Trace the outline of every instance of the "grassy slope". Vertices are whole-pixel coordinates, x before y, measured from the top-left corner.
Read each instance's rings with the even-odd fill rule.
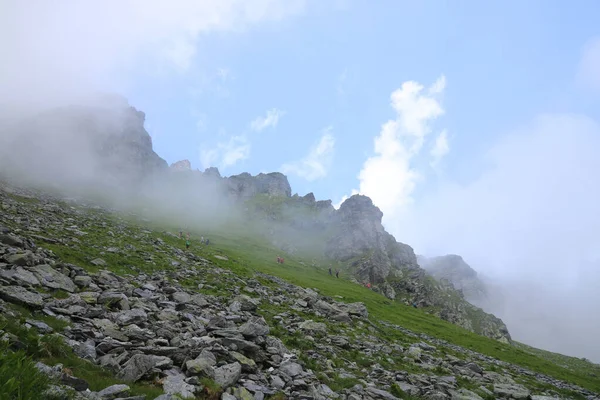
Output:
[[[245,276],[257,271],[274,275],[301,286],[318,289],[323,295],[340,296],[347,302],[361,301],[367,305],[372,321],[383,320],[454,343],[481,353],[537,371],[562,380],[569,381],[596,392],[600,392],[600,380],[597,373],[591,372],[587,365],[576,363],[564,364],[546,356],[546,352],[533,350],[522,346],[509,346],[473,333],[418,310],[393,302],[378,294],[361,286],[351,283],[343,273],[340,279],[328,276],[326,260],[320,260],[313,266],[314,256],[306,260],[299,256],[283,255],[287,258],[285,265],[276,264],[275,257],[281,252],[256,236],[239,227],[218,230],[192,232],[192,251],[209,259],[217,265]],[[64,260],[91,268],[90,260],[97,257],[103,246],[114,245],[115,238],[110,237],[105,233],[114,227],[109,223],[107,227],[96,226],[92,231],[89,226],[84,229],[89,234],[82,238],[84,251],[80,249],[74,250],[59,244],[43,244],[54,251]],[[129,265],[139,266],[141,270],[157,268],[169,268],[168,260],[156,253],[156,263],[152,266],[133,253],[125,257],[106,254],[102,256],[120,272],[130,272]],[[161,232],[165,225],[151,226],[145,222],[126,223],[120,222],[130,232],[140,232],[142,227],[153,230],[152,236],[158,236],[168,243],[183,248],[183,242],[172,236]],[[143,250],[152,251],[150,247],[143,249],[135,237],[117,239],[121,247],[128,242]],[[201,246],[197,239],[201,234],[211,238],[211,246]],[[402,340],[402,333],[386,331],[385,335]],[[226,255],[229,260],[222,260],[212,257],[217,254]],[[175,232],[179,228],[171,226],[170,231]]]

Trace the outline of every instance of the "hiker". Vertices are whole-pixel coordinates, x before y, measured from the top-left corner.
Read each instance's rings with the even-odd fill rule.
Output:
[[[181,228],[179,231],[179,238],[181,239],[183,236],[183,232]]]
[[[204,243],[204,236],[201,236],[201,243],[205,244]]]
[[[277,256],[277,262],[278,264],[281,263],[281,257]]]
[[[339,278],[339,271],[337,268],[335,272],[336,278]]]
[[[206,241],[206,245],[209,245],[209,240],[207,237]]]
[[[281,258],[281,264],[284,264],[284,258]]]
[[[190,238],[190,234],[188,231],[186,234],[186,239],[189,240]]]
[[[332,270],[330,266],[328,270],[330,276],[332,276]]]
[[[415,309],[417,308],[417,306],[416,302],[413,302],[412,304]]]
[[[189,249],[190,245],[190,243],[189,239],[187,240],[186,241],[185,246],[186,244],[186,249]]]
[[[371,284],[369,283],[367,283],[366,287],[369,289],[371,289]]]

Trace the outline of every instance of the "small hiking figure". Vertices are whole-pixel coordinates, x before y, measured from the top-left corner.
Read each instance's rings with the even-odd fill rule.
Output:
[[[204,245],[205,239],[204,241],[204,236],[202,236],[201,239],[201,243],[203,243]]]
[[[332,270],[330,266],[328,270],[330,276],[332,276]]]
[[[415,309],[417,308],[417,306],[416,302],[413,302],[412,304]]]
[[[369,283],[367,283],[366,287],[369,289],[371,289],[371,284]]]
[[[180,228],[179,233],[179,237],[180,239],[183,238],[183,232]]]
[[[209,240],[207,237],[206,241],[206,245],[209,245]]]
[[[282,263],[281,262],[281,257],[277,256],[277,258],[276,259],[278,264]]]
[[[186,244],[186,249],[189,249],[190,245],[190,243],[189,239],[187,240],[186,241],[185,246]]]
[[[336,278],[339,278],[339,271],[337,268],[335,272]]]
[[[188,231],[186,234],[186,239],[189,240],[190,238],[190,234]]]

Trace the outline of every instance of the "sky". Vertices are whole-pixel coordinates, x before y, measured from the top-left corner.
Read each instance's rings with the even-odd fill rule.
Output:
[[[496,279],[529,281],[544,288],[546,298],[586,310],[600,300],[594,289],[600,282],[600,217],[597,212],[600,196],[598,181],[600,137],[600,3],[590,0],[565,1],[547,0],[488,2],[469,1],[263,0],[182,0],[173,3],[133,0],[93,2],[1,0],[0,5],[0,46],[7,61],[0,64],[0,104],[52,104],[70,101],[92,90],[122,93],[132,105],[146,113],[146,127],[152,137],[155,151],[170,163],[186,158],[199,170],[215,165],[223,175],[280,171],[288,176],[294,193],[314,192],[317,199],[330,199],[337,205],[352,193],[368,194],[384,213],[384,225],[400,241],[410,244],[417,253],[432,256],[456,252],[481,273]],[[600,330],[600,316],[590,329]]]

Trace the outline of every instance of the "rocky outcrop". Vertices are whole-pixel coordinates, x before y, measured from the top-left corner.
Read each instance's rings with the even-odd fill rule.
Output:
[[[191,171],[191,164],[189,160],[180,160],[170,165],[170,169],[174,171],[181,172]]]
[[[259,194],[264,194],[276,197],[291,197],[291,188],[287,178],[283,173],[276,172],[266,174],[262,173],[254,176],[248,173],[243,173],[225,178],[226,184],[231,194],[238,200],[245,200],[253,197]]]
[[[394,269],[411,269],[418,268],[415,254],[411,247],[405,244],[396,242],[395,238],[386,231],[381,223],[383,214],[379,208],[374,205],[369,197],[362,195],[354,195],[345,201],[336,212],[333,220],[338,234],[327,242],[326,255],[334,259],[345,262],[350,261],[360,280],[373,283],[383,283]]]
[[[499,319],[475,307],[462,299],[462,294],[449,285],[439,284],[428,278],[424,269],[420,268],[413,250],[410,246],[398,242],[384,228],[381,222],[383,214],[372,202],[370,198],[362,195],[354,195],[343,203],[333,217],[333,223],[337,229],[337,235],[330,239],[327,244],[326,253],[329,257],[348,264],[360,282],[370,282],[376,290],[390,298],[420,307],[433,308],[439,317],[474,332],[508,343],[511,339],[505,324]]]
[[[473,304],[478,305],[482,303],[487,296],[487,290],[485,285],[479,278],[477,272],[466,263],[461,256],[455,255],[447,255],[438,257],[428,258],[421,256],[418,257],[418,262],[430,275],[439,280],[445,280],[449,282],[464,295],[464,298]]]
[[[12,176],[18,175],[35,183],[56,183],[66,185],[101,185],[113,187],[127,187],[127,185],[138,185],[146,179],[167,170],[167,163],[154,152],[151,138],[144,127],[145,113],[128,105],[126,99],[110,97],[101,99],[93,103],[84,104],[37,112],[32,111],[32,115],[14,120],[10,124],[0,126],[2,133],[0,140],[0,169]]]

